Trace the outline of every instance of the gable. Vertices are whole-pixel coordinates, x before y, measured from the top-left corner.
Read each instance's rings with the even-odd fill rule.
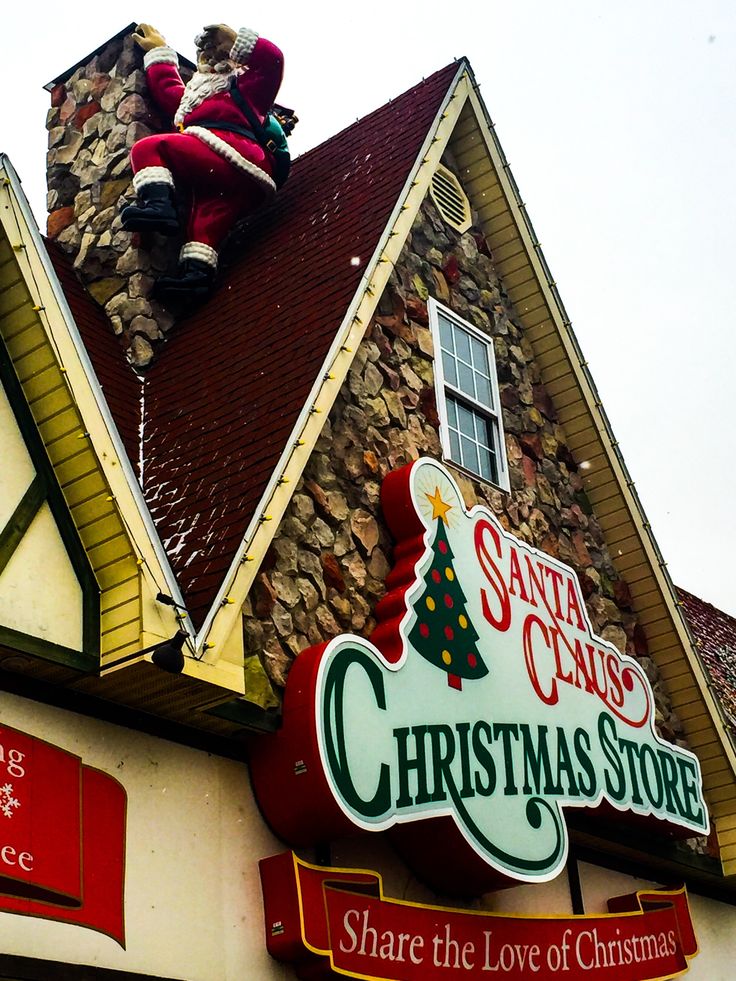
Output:
[[[701,759],[708,800],[719,837],[724,872],[731,873],[736,855],[732,841],[736,807],[733,748],[718,724],[719,714],[681,615],[670,580],[590,376],[490,122],[473,86],[459,83],[454,90],[460,116],[440,151],[448,150],[471,202],[500,279],[500,292],[511,299],[521,332],[520,349],[534,359],[534,381],[543,383],[539,408],[549,405],[565,439],[563,455],[577,471],[577,487],[591,508],[606,545],[608,590],[619,578],[625,609],[618,624],[609,625],[617,643],[635,643],[632,634],[627,641],[623,627],[633,630],[630,608],[648,645],[636,653],[651,657],[666,686],[678,723],[670,738],[685,738]],[[251,605],[261,626],[248,629],[254,646],[261,640],[265,609],[267,646],[264,657],[276,683],[283,683],[291,656],[305,645],[295,626],[302,621],[299,600],[289,586],[283,564],[289,549],[277,553],[275,574],[267,570],[257,578]],[[366,588],[368,558],[358,543],[357,552],[345,551],[345,535],[355,531],[346,520],[335,572],[329,554],[318,557],[322,580],[316,587],[322,639],[334,635],[333,626],[340,614],[350,622],[350,607],[358,589]],[[416,440],[416,431],[406,440],[404,412],[382,392],[384,416],[396,426],[382,447],[363,447],[381,469],[383,453],[393,464]],[[305,472],[306,481],[295,488],[301,502],[311,497],[311,510],[329,523],[331,490],[329,466],[319,480],[320,464],[310,462]],[[335,426],[345,405],[338,400],[323,441],[326,457],[351,453],[351,463],[367,482],[375,479],[360,462],[357,442],[335,446]],[[585,569],[585,551],[601,547],[575,534],[570,557]],[[417,325],[410,323],[408,307],[394,316],[390,331],[410,335]],[[365,507],[365,498],[351,497],[338,488],[334,494],[345,499],[349,513]],[[422,295],[412,297],[412,318],[435,287],[430,278]],[[363,343],[353,362],[361,372],[372,359]],[[516,440],[516,463],[529,462],[534,452]],[[357,623],[365,622],[366,610],[357,609]],[[601,616],[610,597],[600,594]],[[300,520],[290,507],[286,521]],[[553,495],[545,507],[560,508]],[[538,412],[536,394],[529,411]]]
[[[88,669],[95,666],[99,652],[99,593],[94,577],[12,369],[4,345],[0,344],[0,452],[4,466],[0,474],[0,642],[7,646],[76,667]]]
[[[30,495],[20,515],[34,539],[38,534],[29,518],[37,505],[36,526],[48,526],[49,509],[71,563],[80,551],[96,588],[97,620],[95,641],[85,632],[83,646],[96,660],[117,657],[145,646],[149,631],[162,639],[173,634],[177,625],[172,613],[156,609],[155,594],[163,586],[169,592],[174,588],[156,555],[156,546],[135,499],[135,483],[130,465],[56,277],[9,163],[2,157],[4,206],[0,212],[0,337],[4,349],[3,388],[17,418],[26,452],[33,462],[34,474],[42,474],[47,482],[38,504],[38,495]],[[31,472],[16,439],[15,447],[19,473],[12,488],[17,497]],[[23,557],[19,551],[5,572],[14,574]],[[163,626],[166,615],[172,619],[173,627]],[[25,550],[34,549],[29,537]]]

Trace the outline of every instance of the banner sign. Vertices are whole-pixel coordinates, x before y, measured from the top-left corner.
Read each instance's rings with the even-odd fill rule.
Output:
[[[78,924],[106,934],[125,946],[123,904],[125,853],[126,795],[123,786],[110,776],[83,764],[78,756],[3,724],[0,728],[0,911],[10,912]]]
[[[597,981],[650,981],[684,973],[697,948],[685,890],[641,892],[609,901],[609,914],[585,916],[524,917],[475,911],[464,911],[404,902],[384,897],[379,873],[318,867],[303,862],[291,852],[260,861],[268,951],[277,959],[295,965],[299,977],[317,979],[344,976],[395,981],[472,981],[497,978],[506,981],[559,981],[559,976],[574,981],[595,977]]]
[[[467,511],[457,484],[441,463],[425,458],[387,476],[382,488],[383,511],[395,539],[395,567],[386,581],[387,593],[374,610],[378,624],[369,641],[349,634],[299,654],[289,674],[280,733],[262,738],[252,754],[254,787],[268,822],[292,846],[316,843],[350,827],[376,831],[434,818],[452,822],[473,854],[497,872],[522,881],[546,881],[558,874],[567,858],[567,834],[562,808],[606,806],[658,821],[664,833],[707,835],[709,827],[698,760],[692,753],[659,738],[654,727],[654,698],[648,679],[638,663],[593,632],[574,570],[510,534],[485,505]]]

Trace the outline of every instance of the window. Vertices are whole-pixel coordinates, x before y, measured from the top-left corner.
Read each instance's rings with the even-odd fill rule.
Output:
[[[509,486],[492,341],[477,329],[434,300],[429,300],[429,312],[435,350],[435,375],[437,404],[441,426],[441,437],[444,457],[470,473],[506,490]]]

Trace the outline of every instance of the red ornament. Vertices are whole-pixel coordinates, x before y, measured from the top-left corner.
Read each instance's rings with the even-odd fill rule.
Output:
[[[419,627],[419,631],[422,637],[427,638],[430,632],[428,625],[422,622]]]
[[[444,600],[445,604],[448,608],[452,608],[454,604],[453,599],[450,595],[449,593],[445,595]]]

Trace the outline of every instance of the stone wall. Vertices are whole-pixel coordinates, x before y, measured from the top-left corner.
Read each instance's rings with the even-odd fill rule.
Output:
[[[47,161],[48,236],[74,257],[74,266],[90,293],[104,308],[116,333],[120,335],[132,364],[143,368],[153,357],[153,346],[173,324],[173,317],[151,297],[155,277],[175,267],[179,242],[156,234],[142,235],[123,231],[119,215],[121,207],[133,197],[129,150],[138,139],[167,128],[169,123],[160,117],[147,92],[142,53],[129,35],[113,39],[52,90],[47,123],[49,146]]]
[[[375,626],[372,611],[385,591],[384,582],[392,563],[392,541],[380,515],[379,488],[386,473],[423,455],[441,458],[434,385],[432,337],[429,330],[426,300],[432,295],[494,339],[512,493],[504,492],[455,472],[467,505],[486,504],[512,534],[570,565],[577,572],[594,632],[639,660],[654,688],[657,732],[665,739],[686,747],[682,725],[671,705],[654,660],[649,656],[645,634],[633,611],[630,590],[613,565],[600,527],[585,494],[583,481],[541,379],[529,345],[495,271],[493,261],[482,235],[475,228],[461,235],[445,224],[429,199],[425,203],[343,387],[251,593],[244,620],[246,653],[260,658],[276,692],[284,686],[292,660],[303,649],[349,631],[368,637]]]
[[[512,493],[456,473],[468,507],[479,502],[490,508],[508,531],[576,569],[593,628],[603,638],[640,660],[655,689],[658,731],[670,741],[683,741],[683,732],[648,651],[645,634],[633,611],[629,589],[614,568],[600,528],[586,496],[583,481],[538,372],[531,349],[508,301],[481,233],[473,229],[462,235],[447,226],[427,199],[286,515],[277,533],[267,563],[255,584],[245,622],[248,651],[264,651],[264,666],[277,688],[284,684],[292,658],[305,648],[348,630],[367,636],[375,626],[371,611],[384,592],[384,580],[390,568],[392,543],[379,511],[380,484],[387,472],[423,455],[441,457],[434,387],[433,348],[425,300],[432,295],[494,339]]]
[[[426,301],[431,295],[494,339],[511,487],[509,494],[455,472],[467,506],[480,503],[489,507],[509,532],[571,566],[577,573],[594,632],[639,660],[655,691],[655,728],[664,739],[686,747],[682,724],[674,711],[636,615],[626,582],[617,573],[584,490],[584,483],[540,377],[531,350],[501,284],[482,234],[475,228],[461,235],[445,224],[428,198],[419,216],[277,534],[244,610],[246,657],[259,657],[277,696],[285,684],[290,665],[301,650],[348,631],[368,638],[374,627],[373,609],[385,591],[384,581],[391,568],[392,542],[379,510],[380,485],[387,473],[423,455],[442,457],[434,389],[433,352]],[[707,839],[690,839],[679,847],[698,852],[710,850]]]

